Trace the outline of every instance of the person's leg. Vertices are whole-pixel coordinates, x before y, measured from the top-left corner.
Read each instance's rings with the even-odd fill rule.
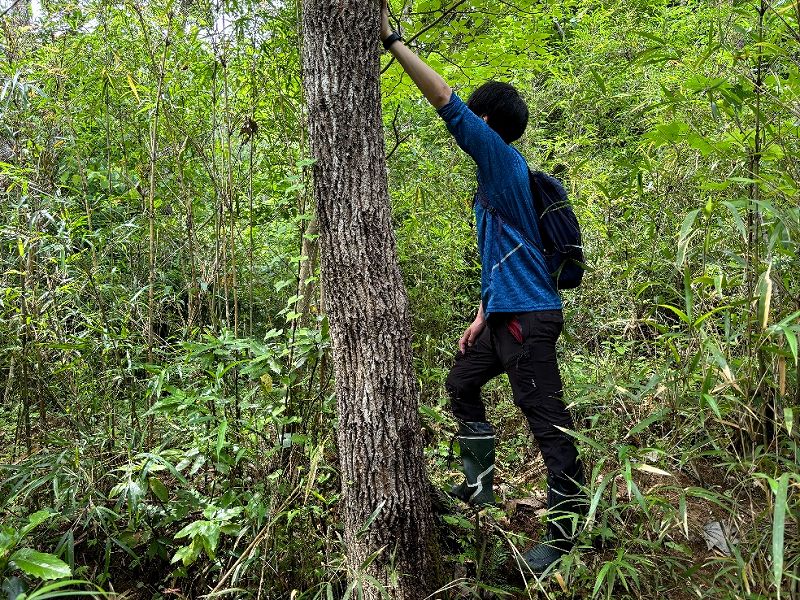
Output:
[[[519,314],[515,337],[513,325],[495,329],[495,344],[499,349],[513,390],[515,402],[521,409],[540,448],[548,473],[548,526],[547,537],[554,547],[534,549],[534,562],[538,562],[542,570],[571,547],[576,532],[577,518],[585,509],[585,500],[579,489],[584,482],[583,469],[578,457],[577,449],[571,437],[559,430],[557,426],[574,429],[573,420],[562,399],[563,391],[556,353],[556,343],[564,324],[560,310]]]
[[[481,398],[481,388],[488,380],[502,372],[502,366],[495,355],[488,326],[480,335],[473,346],[468,348],[466,353],[458,352],[454,365],[449,374],[445,386],[450,397],[452,410],[459,423],[458,437],[465,477],[464,482],[451,488],[451,494],[466,502],[477,505],[494,503],[493,485],[494,449],[495,436],[493,428],[486,420],[485,407]]]
[[[555,427],[574,428],[572,417],[563,402],[563,387],[557,361],[556,343],[563,326],[561,311],[543,311],[522,314],[517,317],[521,339],[517,339],[512,332],[514,328],[510,322],[493,327],[496,348],[507,372],[514,396],[514,401],[521,409],[540,448],[550,477],[558,479],[578,475],[577,449],[571,437]]]
[[[486,422],[485,407],[481,398],[481,387],[491,379],[503,372],[503,366],[495,352],[491,337],[491,331],[487,325],[478,337],[474,345],[467,348],[466,353],[457,352],[454,363],[444,384],[450,398],[452,412],[459,422]]]

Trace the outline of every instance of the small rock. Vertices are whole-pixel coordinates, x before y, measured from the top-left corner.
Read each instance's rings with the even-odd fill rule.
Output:
[[[517,511],[532,512],[545,507],[545,503],[541,500],[533,497],[518,499],[512,500],[507,503],[507,510],[509,513],[513,513]]]

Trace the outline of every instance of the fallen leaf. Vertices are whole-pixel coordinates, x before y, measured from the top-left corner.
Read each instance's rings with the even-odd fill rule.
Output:
[[[736,534],[737,532],[726,524],[724,525],[717,521],[712,521],[705,525],[703,531],[703,536],[709,550],[716,549],[727,556],[731,556],[731,546],[738,541]]]

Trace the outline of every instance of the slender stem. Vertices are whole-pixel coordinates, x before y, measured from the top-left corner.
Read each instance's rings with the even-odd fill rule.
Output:
[[[154,301],[156,254],[155,192],[156,178],[156,168],[158,148],[158,129],[163,87],[165,76],[165,65],[169,47],[172,18],[172,13],[170,13],[167,25],[167,30],[163,45],[163,49],[157,73],[158,78],[154,111],[150,128],[149,178],[148,203],[148,227],[149,233],[148,256],[149,260],[148,287],[147,364],[153,364],[153,349],[154,327],[153,317],[155,308]],[[148,438],[151,432],[153,421],[152,416],[148,419]],[[148,395],[151,404],[153,395]]]

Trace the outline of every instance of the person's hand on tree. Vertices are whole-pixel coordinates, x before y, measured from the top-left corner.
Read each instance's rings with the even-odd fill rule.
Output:
[[[381,40],[385,40],[390,34],[392,30],[389,24],[389,15],[388,4],[387,0],[383,0],[382,4],[381,25],[381,35],[380,33]]]
[[[462,354],[465,354],[467,348],[473,346],[478,337],[485,327],[486,325],[482,315],[480,313],[470,326],[463,333],[459,341],[459,348]]]

